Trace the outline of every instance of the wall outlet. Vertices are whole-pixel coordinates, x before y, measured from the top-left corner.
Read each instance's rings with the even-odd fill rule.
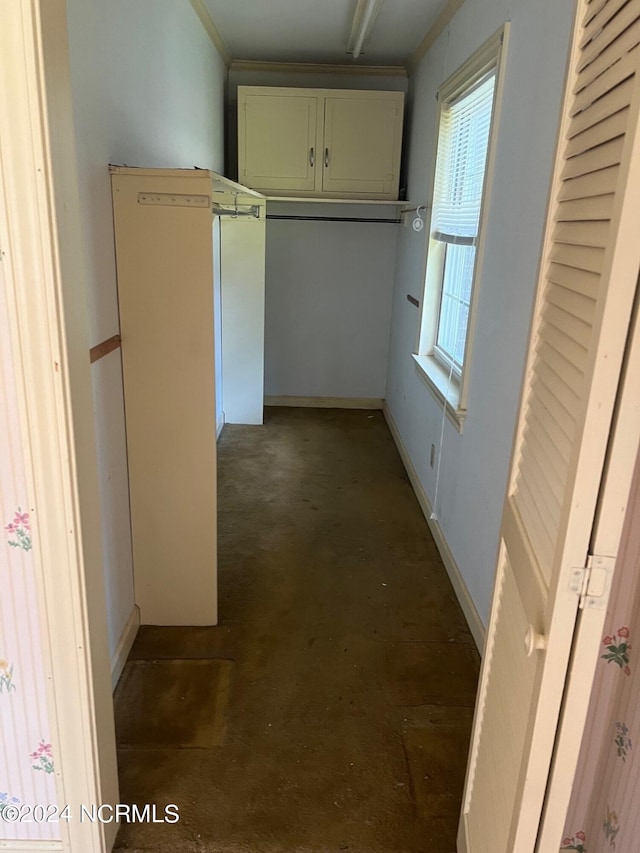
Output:
[[[436,449],[435,444],[431,444],[430,457],[430,467],[433,468],[435,463],[436,453]]]

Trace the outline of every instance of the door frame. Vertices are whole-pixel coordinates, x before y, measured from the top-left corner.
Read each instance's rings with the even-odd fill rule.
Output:
[[[85,287],[76,166],[65,0],[5,0],[0,38],[0,106],[4,119],[0,129],[0,232],[23,436],[30,506],[34,508],[34,550],[51,735],[54,744],[58,806],[70,805],[71,820],[59,822],[61,842],[7,842],[12,849],[104,853],[112,848],[118,825],[79,820],[80,805],[114,804],[119,800],[103,573],[97,469],[87,327]]]

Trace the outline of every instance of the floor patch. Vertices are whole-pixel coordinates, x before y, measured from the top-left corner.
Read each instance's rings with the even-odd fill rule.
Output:
[[[474,647],[453,643],[390,643],[387,647],[385,689],[389,703],[397,707],[428,705],[451,705],[474,706],[478,666],[478,655]]]
[[[456,819],[459,814],[465,776],[467,752],[472,723],[472,709],[436,706],[421,707],[418,717],[410,716],[405,725],[402,737],[418,816],[429,820],[435,817],[450,817]]]
[[[231,662],[227,660],[197,659],[168,660],[132,660],[126,664],[115,694],[116,730],[119,747],[165,748],[207,748],[221,745],[224,734]]]

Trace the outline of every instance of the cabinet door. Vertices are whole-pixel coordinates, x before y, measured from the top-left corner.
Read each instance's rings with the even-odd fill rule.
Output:
[[[315,187],[316,164],[317,160],[316,141],[318,97],[286,94],[255,94],[249,93],[239,93],[238,113],[239,159],[239,180],[249,187],[260,190],[299,191],[313,191]]]
[[[402,128],[403,96],[397,93],[364,93],[356,97],[351,93],[337,93],[325,98],[323,167],[322,190],[326,193],[367,195],[397,199]]]

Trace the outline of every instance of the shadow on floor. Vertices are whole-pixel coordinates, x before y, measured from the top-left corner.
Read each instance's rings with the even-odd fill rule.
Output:
[[[226,426],[219,442],[219,552],[220,624],[214,628],[142,627],[129,658],[137,678],[127,674],[115,694],[122,802],[156,803],[159,816],[169,802],[179,806],[179,823],[135,823],[120,828],[117,850],[248,853],[453,853],[479,665],[478,654],[382,415],[378,412],[269,408],[264,427]],[[229,683],[228,702],[219,700],[219,663],[195,664],[222,661]]]

